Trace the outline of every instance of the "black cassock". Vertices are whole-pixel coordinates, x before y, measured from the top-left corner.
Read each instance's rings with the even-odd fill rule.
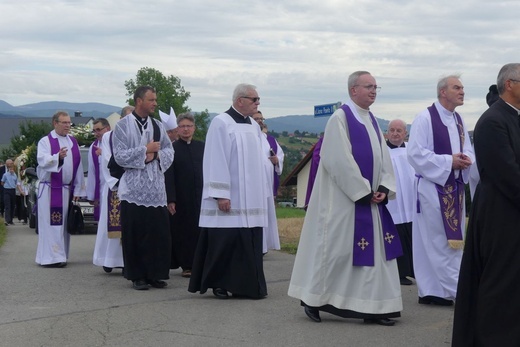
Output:
[[[203,181],[202,165],[204,150],[204,142],[193,140],[188,144],[185,140],[179,139],[172,144],[175,152],[173,163],[165,173],[165,181],[167,193],[167,203],[176,202],[176,214],[170,216],[170,224],[172,239],[172,247],[171,268],[175,269],[180,267],[184,270],[191,270],[195,251],[200,233],[199,220],[201,204]]]
[[[481,180],[476,191],[470,214],[465,248],[460,271],[454,318],[453,337],[453,346],[520,346],[520,173],[520,121],[518,112],[499,98],[481,117],[477,123],[474,133],[474,143],[477,163]]]

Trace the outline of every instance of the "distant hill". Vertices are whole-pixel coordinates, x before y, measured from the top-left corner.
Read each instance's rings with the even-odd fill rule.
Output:
[[[98,118],[99,117],[106,117],[114,112],[120,112],[121,108],[120,107],[99,103],[74,103],[55,101],[42,102],[18,106],[13,106],[2,100],[0,100],[0,114],[5,116],[44,117],[49,117],[58,110],[62,110],[68,112],[72,117],[75,112],[81,112],[83,116]]]
[[[288,116],[284,116],[272,118],[268,118],[265,122],[267,125],[269,130],[280,133],[284,131],[291,133],[297,130],[301,132],[307,132],[320,134],[320,133],[324,132],[326,124],[330,117],[315,117],[312,115],[292,115]],[[377,118],[378,123],[383,132],[386,132],[389,122],[388,120]]]

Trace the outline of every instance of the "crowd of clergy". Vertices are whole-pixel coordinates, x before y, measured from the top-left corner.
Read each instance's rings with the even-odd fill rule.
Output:
[[[347,318],[363,319],[365,323],[394,326],[403,309],[400,285],[417,285],[419,305],[455,306],[453,346],[515,346],[520,344],[520,333],[516,321],[520,300],[510,295],[520,289],[520,269],[517,250],[520,240],[517,230],[520,202],[520,64],[505,64],[486,98],[490,107],[480,118],[474,132],[474,148],[463,118],[455,109],[464,104],[464,88],[459,74],[442,77],[437,84],[437,100],[416,115],[407,138],[407,124],[398,118],[390,122],[385,137],[370,109],[380,88],[368,71],[355,71],[348,78],[348,99],[327,121],[324,135],[314,148],[306,202],[307,211],[287,295],[299,299],[306,315],[314,322],[322,322],[321,312]],[[113,132],[104,118],[93,121],[96,140],[90,148],[87,192],[82,178],[78,144],[68,133],[71,124],[69,115],[59,111],[53,118],[54,130],[38,143],[39,211],[39,238],[36,261],[41,266],[60,267],[67,265],[69,239],[64,222],[69,201],[86,195],[94,204],[99,221],[93,263],[108,272],[119,267],[135,289],[164,288],[171,269],[182,268],[182,276],[190,278],[188,291],[204,293],[210,288],[217,298],[244,297],[257,299],[268,296],[262,258],[269,249],[280,249],[274,202],[283,165],[283,152],[275,139],[267,135],[256,86],[240,83],[233,92],[231,107],[211,120],[205,143],[193,139],[196,124],[191,114],[160,113],[161,123],[150,117],[157,106],[155,89],[145,86],[135,90],[135,108],[125,107]],[[473,201],[466,234],[465,185],[470,181]],[[120,178],[113,175],[114,162],[125,171]]]

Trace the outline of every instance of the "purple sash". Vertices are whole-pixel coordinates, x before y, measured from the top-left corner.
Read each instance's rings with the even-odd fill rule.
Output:
[[[73,172],[72,181],[68,183],[63,183],[62,170],[59,170],[59,172],[51,173],[50,192],[50,225],[63,225],[63,199],[62,190],[64,186],[69,186],[70,190],[70,194],[69,198],[71,200],[74,189],[74,184],[76,173],[80,163],[80,154],[79,147],[75,138],[71,136],[67,136],[73,143],[71,150],[73,162]],[[60,146],[58,138],[53,138],[49,132],[48,138],[51,148],[51,154],[54,155],[60,151]]]
[[[97,204],[94,205],[94,217],[95,221],[99,221],[100,211],[100,175],[99,158],[95,151],[95,147],[98,147],[100,141],[96,139],[93,144],[91,148],[91,154],[94,166],[95,176],[94,199],[94,201],[97,201]]]
[[[462,212],[464,204],[464,200],[465,190],[461,172],[456,180],[453,168],[444,186],[436,184],[441,213],[442,218],[446,235],[450,247],[460,250],[463,246],[463,240],[461,227],[462,221]],[[449,134],[447,127],[443,124],[439,114],[434,104],[428,108],[431,117],[434,147],[434,152],[439,155],[446,154],[453,155],[452,151]],[[455,116],[460,140],[460,152],[463,153],[464,136],[464,132],[460,115],[455,112]]]
[[[273,193],[273,197],[276,197],[277,195],[279,184],[279,176],[276,171],[274,168],[274,174]],[[275,154],[276,156],[277,152],[277,144],[276,140],[273,136],[269,135],[267,135],[267,139],[270,145],[270,147]]]
[[[372,204],[363,204],[355,201],[355,220],[354,229],[353,266],[374,266],[374,229],[372,213]],[[373,182],[373,153],[371,149],[370,137],[364,124],[360,123],[356,118],[348,106],[344,104],[342,108],[346,115],[346,119],[348,127],[350,142],[352,146],[352,154],[360,170],[363,177],[369,181],[371,186]],[[392,219],[385,205],[377,204],[381,225],[382,236],[384,241],[386,260],[390,260],[399,257],[402,253],[402,248],[398,234]],[[381,147],[381,137],[376,119],[370,111],[370,119],[377,135]]]
[[[319,139],[315,145],[314,144],[310,168],[305,201],[305,209],[309,203],[314,184],[314,183],[319,165],[320,159],[320,155],[321,147],[323,140],[323,136],[319,138]]]
[[[110,239],[117,238],[121,238],[121,210],[120,201],[117,194],[117,191],[113,191],[109,189],[108,194],[108,202],[107,206],[108,210],[107,226],[108,238]]]

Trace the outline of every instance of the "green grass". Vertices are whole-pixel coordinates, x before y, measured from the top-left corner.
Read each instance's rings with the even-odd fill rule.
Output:
[[[277,219],[290,218],[304,218],[305,216],[305,212],[303,209],[290,207],[276,207],[276,215]]]
[[[282,243],[281,246],[281,251],[286,253],[293,254],[293,255],[296,254],[298,245],[298,243],[294,243],[292,242],[290,243]]]
[[[0,248],[5,243],[7,232],[6,227],[4,223],[5,223],[3,218],[0,218]]]

